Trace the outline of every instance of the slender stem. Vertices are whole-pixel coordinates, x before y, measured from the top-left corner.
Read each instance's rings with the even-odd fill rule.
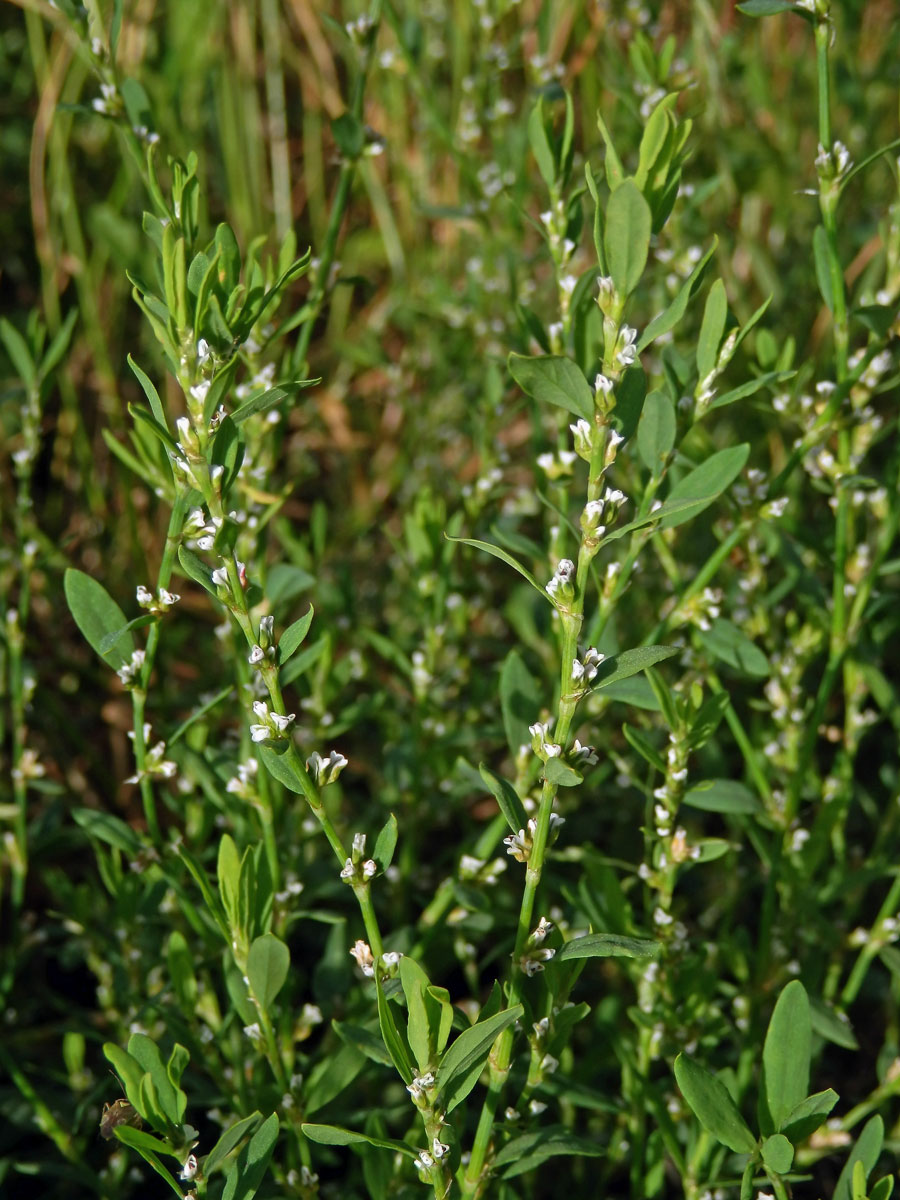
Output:
[[[308,369],[307,357],[315,325],[328,294],[331,272],[335,257],[340,230],[348,207],[352,186],[357,170],[357,160],[345,159],[342,163],[334,198],[314,280],[306,305],[308,314],[303,324],[292,356],[291,369],[294,377],[300,378]],[[364,48],[360,51],[360,60],[349,108],[350,115],[358,122],[362,122],[365,87],[373,56],[382,9],[382,0],[372,0],[369,15],[371,26]]]

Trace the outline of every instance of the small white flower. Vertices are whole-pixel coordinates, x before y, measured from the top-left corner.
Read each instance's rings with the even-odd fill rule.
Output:
[[[227,568],[223,566],[214,570],[212,573],[212,583],[217,586],[227,587],[229,581]]]
[[[139,585],[136,590],[136,598],[139,605],[146,606],[153,602],[153,594],[143,585]]]
[[[186,1160],[179,1177],[181,1180],[190,1181],[195,1177],[198,1167],[198,1161],[195,1155],[190,1154]]]
[[[436,1137],[434,1137],[432,1145],[432,1152],[435,1159],[440,1160],[444,1155],[448,1153],[450,1148],[449,1145],[443,1143]]]
[[[594,388],[596,392],[602,392],[605,396],[609,396],[613,389],[613,382],[602,373],[598,373],[595,378]]]
[[[204,402],[209,391],[211,385],[210,381],[203,380],[190,387],[190,394],[200,405]]]
[[[256,665],[264,660],[265,656],[264,652],[260,646],[258,644],[254,645],[248,658],[249,665]]]
[[[623,366],[630,366],[635,362],[637,354],[636,344],[637,330],[632,327],[625,325],[620,330],[617,344],[616,361]]]
[[[370,858],[362,864],[362,874],[364,880],[370,880],[377,872],[378,868],[376,862]]]
[[[348,953],[355,959],[363,974],[369,977],[374,977],[374,959],[370,948],[366,942],[362,940],[356,940],[353,949]]]

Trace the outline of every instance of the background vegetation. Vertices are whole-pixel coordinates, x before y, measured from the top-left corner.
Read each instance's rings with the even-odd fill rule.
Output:
[[[663,938],[663,985],[645,988],[647,963],[623,958],[590,961],[571,998],[590,1009],[553,1049],[560,1070],[526,1083],[527,1051],[504,1105],[529,1095],[603,1156],[536,1158],[526,1175],[494,1180],[498,1196],[739,1195],[742,1164],[700,1127],[675,1082],[672,1063],[684,1050],[723,1072],[732,1095],[750,1120],[763,1041],[778,993],[799,979],[811,999],[813,1093],[832,1087],[841,1096],[831,1124],[798,1142],[794,1195],[848,1197],[852,1140],[876,1114],[889,1174],[900,1134],[897,691],[897,306],[900,293],[897,143],[900,23],[892,0],[833,5],[831,129],[855,163],[894,147],[845,183],[833,242],[852,313],[843,352],[828,299],[828,261],[813,232],[821,226],[816,144],[821,133],[812,22],[790,11],[758,21],[728,3],[571,3],[565,0],[361,4],[263,0],[0,6],[0,707],[4,788],[0,1179],[4,1194],[54,1197],[166,1195],[166,1183],[98,1129],[103,1105],[123,1094],[101,1051],[144,1032],[191,1053],[183,1082],[200,1154],[235,1118],[277,1111],[285,1128],[295,1113],[418,1145],[404,1083],[340,1025],[378,1030],[371,990],[347,952],[365,932],[350,892],[301,796],[272,783],[227,787],[252,750],[242,709],[252,680],[245,645],[219,604],[178,569],[179,602],[162,623],[146,715],[178,770],[154,787],[159,833],[134,776],[133,697],[81,636],[61,581],[68,567],[99,579],[130,620],[165,556],[171,485],[128,457],[140,454],[128,405],[147,407],[130,355],[155,384],[173,420],[185,411],[132,283],[156,278],[158,250],[141,214],[148,209],[149,142],[168,197],[170,161],[197,156],[199,246],[227,221],[243,254],[313,266],[285,284],[268,345],[242,351],[230,407],[279,380],[316,379],[258,423],[232,501],[264,605],[282,631],[309,609],[316,615],[285,680],[301,757],[336,747],[349,760],[327,794],[328,814],[347,844],[397,818],[397,854],[372,891],[389,947],[419,961],[473,1018],[505,975],[523,886],[479,763],[513,780],[524,798],[537,774],[515,753],[528,725],[554,712],[560,652],[548,607],[505,565],[444,535],[487,539],[524,561],[542,585],[565,552],[575,556],[571,467],[537,462],[568,448],[570,414],[540,405],[514,383],[508,354],[564,353],[589,362],[595,328],[596,269],[577,301],[595,316],[557,331],[562,273],[539,215],[549,207],[528,121],[540,96],[549,129],[563,129],[566,93],[572,98],[575,156],[564,202],[575,248],[568,271],[597,268],[584,163],[602,180],[607,151],[597,110],[629,171],[651,111],[668,92],[680,123],[693,122],[673,213],[653,244],[627,317],[640,330],[667,307],[707,251],[713,251],[673,342],[653,347],[656,382],[673,400],[694,385],[707,293],[720,277],[728,302],[728,326],[741,329],[770,301],[717,382],[720,395],[767,374],[754,391],[693,425],[682,407],[671,481],[716,451],[749,443],[748,461],[728,495],[693,521],[634,542],[597,561],[606,602],[588,617],[585,641],[609,655],[655,641],[679,648],[650,684],[642,674],[586,701],[574,731],[599,756],[580,788],[561,790],[565,823],[544,879],[545,910],[565,937],[586,930]],[[278,868],[272,927],[290,949],[291,971],[273,1010],[283,1077],[248,1038],[235,966],[224,949],[196,876],[214,882],[223,834],[241,851],[267,837]],[[281,1136],[260,1195],[401,1195],[424,1190],[413,1168],[367,1145],[350,1151]],[[655,793],[673,724],[693,723],[702,705],[708,736],[682,739],[691,753],[688,789],[708,779],[734,784],[727,801],[697,802],[677,815],[686,840],[702,850],[655,921]],[[645,456],[623,458],[611,477],[631,500],[653,473]],[[835,381],[871,367],[840,415],[827,408]],[[471,1100],[459,1130],[470,1146],[479,1109]],[[846,625],[835,642],[834,605],[846,600]],[[510,1119],[516,1134],[532,1129],[527,1112]]]

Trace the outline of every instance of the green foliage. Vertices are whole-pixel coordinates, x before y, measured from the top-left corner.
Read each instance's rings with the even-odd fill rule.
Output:
[[[0,741],[3,905],[0,1190],[11,1196],[398,1197],[628,1196],[633,1200],[728,1195],[888,1200],[896,1167],[899,877],[897,599],[900,210],[896,125],[900,29],[885,5],[748,1],[737,6],[380,5],[172,5],[164,14],[62,1],[12,10],[0,33],[7,102],[0,137],[9,196],[0,215],[0,431]]]

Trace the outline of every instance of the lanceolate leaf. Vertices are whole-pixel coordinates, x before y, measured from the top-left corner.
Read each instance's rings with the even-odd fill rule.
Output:
[[[541,586],[532,574],[514,558],[501,548],[490,543],[470,538],[455,537],[445,533],[445,538],[450,541],[462,543],[483,551],[505,562],[515,570],[541,594],[550,604],[555,606],[553,599],[545,588]]]
[[[659,953],[661,946],[659,942],[648,939],[641,939],[612,934],[589,934],[569,940],[558,950],[552,961],[557,962],[583,958],[609,957],[650,958]]]
[[[591,690],[599,690],[612,683],[629,677],[659,662],[677,655],[679,651],[676,647],[660,646],[648,646],[628,650],[604,660],[600,665],[596,680]]]
[[[589,421],[594,417],[594,396],[580,368],[569,358],[553,355],[530,357],[512,353],[508,358],[508,367],[516,383],[530,396],[539,402],[557,406]]]
[[[69,608],[75,621],[86,640],[107,664],[116,669],[129,661],[134,650],[134,641],[130,633],[126,631],[107,648],[103,649],[107,638],[125,629],[128,619],[100,582],[76,568],[68,568],[64,577],[64,589]]]
[[[607,204],[604,240],[607,261],[611,277],[620,296],[624,298],[634,290],[642,275],[646,262],[651,232],[652,218],[650,208],[640,190],[632,180],[626,180],[614,190]]]
[[[281,940],[271,933],[267,933],[253,941],[249,953],[247,967],[251,988],[258,1003],[263,1011],[267,1011],[286,981],[290,965],[290,955],[287,947]]]
[[[705,1128],[720,1142],[737,1153],[752,1154],[756,1148],[756,1140],[740,1114],[733,1100],[722,1082],[683,1053],[676,1058],[674,1069],[678,1085],[690,1107]]]
[[[473,1078],[471,1073],[479,1062],[484,1062],[497,1036],[506,1028],[522,1016],[524,1008],[519,1004],[478,1023],[461,1033],[443,1056],[436,1077],[436,1084],[448,1113],[462,1101],[477,1081],[477,1075]]]
[[[412,1159],[416,1157],[416,1150],[406,1143],[397,1140],[375,1137],[336,1126],[321,1124],[304,1123],[301,1127],[303,1132],[310,1140],[320,1144],[343,1146],[365,1143],[377,1147],[394,1151]]]
[[[494,796],[511,830],[515,833],[525,828],[527,821],[526,813],[521,800],[512,785],[485,765],[481,763],[479,770],[482,778],[488,788]]]
[[[724,492],[742,469],[749,454],[749,444],[745,443],[716,452],[679,481],[671,490],[666,504],[681,504],[690,500],[690,505],[677,511],[669,510],[668,514],[661,510],[661,528],[671,528],[679,525],[699,514]]]
[[[771,1017],[763,1049],[763,1064],[759,1111],[761,1132],[768,1135],[780,1131],[793,1111],[807,1095],[810,1065],[811,1029],[809,1003],[805,989],[799,980],[793,980],[781,992]]]

